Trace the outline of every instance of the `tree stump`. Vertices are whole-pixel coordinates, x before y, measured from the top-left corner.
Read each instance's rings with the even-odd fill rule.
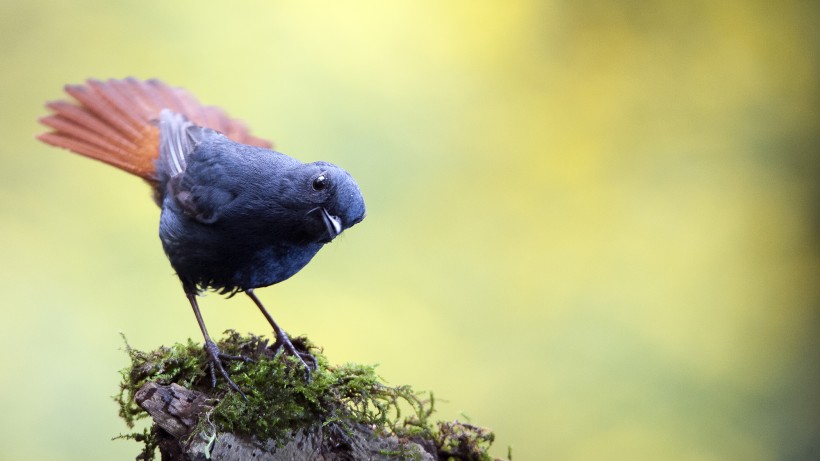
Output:
[[[363,425],[357,425],[347,436],[347,443],[330,446],[323,445],[321,435],[301,430],[290,441],[282,445],[271,439],[260,441],[256,437],[231,433],[209,432],[205,429],[197,434],[199,419],[206,409],[208,399],[203,393],[185,388],[174,383],[166,385],[148,382],[135,395],[135,402],[148,413],[154,422],[158,445],[163,461],[198,461],[203,460],[231,461],[252,460],[256,461],[363,460],[393,460],[400,454],[400,458],[424,461],[434,461],[435,457],[435,447],[432,443],[426,448],[415,442],[402,442],[395,436],[378,435]]]
[[[158,448],[162,461],[239,460],[267,461],[286,460],[356,461],[361,460],[492,460],[488,453],[494,435],[486,429],[456,421],[431,423],[434,401],[432,394],[417,393],[407,386],[388,387],[375,373],[374,367],[351,364],[333,366],[302,337],[292,340],[300,354],[314,353],[315,368],[307,378],[303,363],[295,358],[284,356],[276,343],[270,345],[265,338],[230,331],[218,344],[223,353],[251,359],[224,363],[232,378],[243,392],[234,392],[221,380],[213,387],[203,346],[192,341],[143,353],[127,346],[132,365],[122,372],[123,380],[119,397],[120,414],[130,427],[136,419],[151,417],[151,429],[124,437],[144,442],[144,449],[137,459],[154,460]]]

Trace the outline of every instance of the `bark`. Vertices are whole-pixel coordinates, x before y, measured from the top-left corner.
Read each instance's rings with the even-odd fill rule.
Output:
[[[353,425],[342,434],[338,433],[332,438],[318,430],[297,432],[287,443],[277,445],[273,440],[260,440],[245,435],[223,432],[207,421],[209,396],[173,383],[167,386],[148,382],[135,395],[135,402],[149,413],[154,423],[154,429],[163,461],[197,461],[204,460],[231,461],[247,460],[260,461],[294,460],[320,460],[325,461],[348,460],[384,460],[407,459],[430,461],[436,459],[436,449],[432,442],[421,442],[401,441],[393,436],[380,436],[361,424]],[[338,426],[326,426],[326,431]],[[200,424],[202,418],[206,419],[205,424]],[[318,429],[323,425],[317,422]]]

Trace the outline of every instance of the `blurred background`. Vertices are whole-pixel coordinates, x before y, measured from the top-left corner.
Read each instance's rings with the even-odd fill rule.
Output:
[[[110,397],[118,392],[119,370],[129,365],[119,333],[143,350],[201,335],[157,237],[158,211],[145,184],[121,171],[35,142],[45,101],[63,97],[61,86],[90,78],[159,77],[246,121],[257,135],[274,140],[278,149],[304,161],[325,160],[342,165],[357,178],[368,204],[368,219],[325,248],[304,271],[283,284],[258,291],[276,318],[293,335],[308,334],[333,361],[375,364],[386,381],[436,392],[440,419],[466,419],[496,431],[495,456],[505,456],[510,445],[515,459],[791,460],[820,459],[820,257],[818,235],[820,7],[806,1],[640,2],[543,1],[287,2],[254,0],[236,3],[7,0],[0,3],[0,352],[0,443],[3,459],[134,459],[138,445],[110,439],[126,430]],[[208,328],[271,334],[250,300],[208,294],[201,303]]]

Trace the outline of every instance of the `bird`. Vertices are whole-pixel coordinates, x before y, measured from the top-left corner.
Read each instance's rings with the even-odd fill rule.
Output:
[[[82,84],[65,85],[64,92],[72,98],[45,103],[50,113],[38,120],[50,130],[37,136],[40,141],[108,164],[148,181],[160,210],[159,239],[192,308],[202,334],[212,386],[216,386],[218,372],[233,390],[243,393],[225,370],[222,360],[249,359],[223,353],[209,335],[196,298],[209,290],[225,295],[247,294],[273,328],[277,345],[297,358],[305,369],[308,380],[316,362],[310,354],[297,351],[286,332],[274,320],[253,290],[285,281],[306,266],[322,247],[365,218],[366,210],[360,187],[346,170],[325,161],[305,163],[272,149],[271,142],[251,135],[246,125],[215,106],[204,106],[187,90],[169,85],[158,79],[142,80],[131,77],[120,79],[88,79]]]

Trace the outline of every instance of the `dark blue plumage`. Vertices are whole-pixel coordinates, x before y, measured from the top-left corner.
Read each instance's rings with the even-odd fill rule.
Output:
[[[195,125],[182,115],[166,109],[161,112],[159,156],[156,161],[156,195],[162,209],[159,230],[160,239],[191,303],[205,339],[205,348],[211,361],[211,372],[215,384],[215,372],[219,371],[234,389],[239,390],[225,371],[220,359],[233,357],[223,355],[209,336],[196,301],[196,293],[209,288],[225,293],[246,292],[256,304],[273,327],[279,343],[288,351],[300,359],[308,371],[309,366],[254,294],[253,289],[278,283],[290,277],[303,268],[325,244],[330,242],[344,230],[361,221],[365,215],[365,206],[358,185],[346,171],[328,162],[302,163],[284,154],[267,149],[238,143],[211,129]]]
[[[46,104],[54,113],[39,120],[54,130],[37,136],[40,140],[104,162],[145,179],[154,186],[154,196],[161,209],[159,235],[164,249],[181,282],[204,337],[213,386],[218,371],[234,390],[240,391],[223,367],[221,359],[236,358],[222,354],[208,334],[196,299],[201,290],[212,289],[225,293],[246,292],[274,329],[278,345],[298,358],[308,370],[317,363],[309,353],[297,351],[286,334],[271,317],[253,290],[283,281],[300,271],[323,246],[365,217],[365,206],[358,185],[346,171],[328,162],[303,163],[271,149],[268,141],[252,136],[244,125],[216,107],[201,105],[190,93],[157,80],[142,81],[129,78],[121,80],[88,80],[85,85],[67,85],[64,90],[78,102],[56,101]]]
[[[174,139],[178,135],[188,137],[184,143],[161,143],[157,167],[161,200],[160,238],[173,267],[189,292],[199,288],[212,288],[224,292],[241,291],[271,285],[289,278],[306,265],[325,243],[364,218],[365,209],[360,190],[350,175],[341,168],[326,162],[302,163],[284,154],[261,148],[239,144],[212,130],[195,126],[177,114],[163,112],[161,124],[161,140]],[[173,158],[184,160],[174,164]]]

